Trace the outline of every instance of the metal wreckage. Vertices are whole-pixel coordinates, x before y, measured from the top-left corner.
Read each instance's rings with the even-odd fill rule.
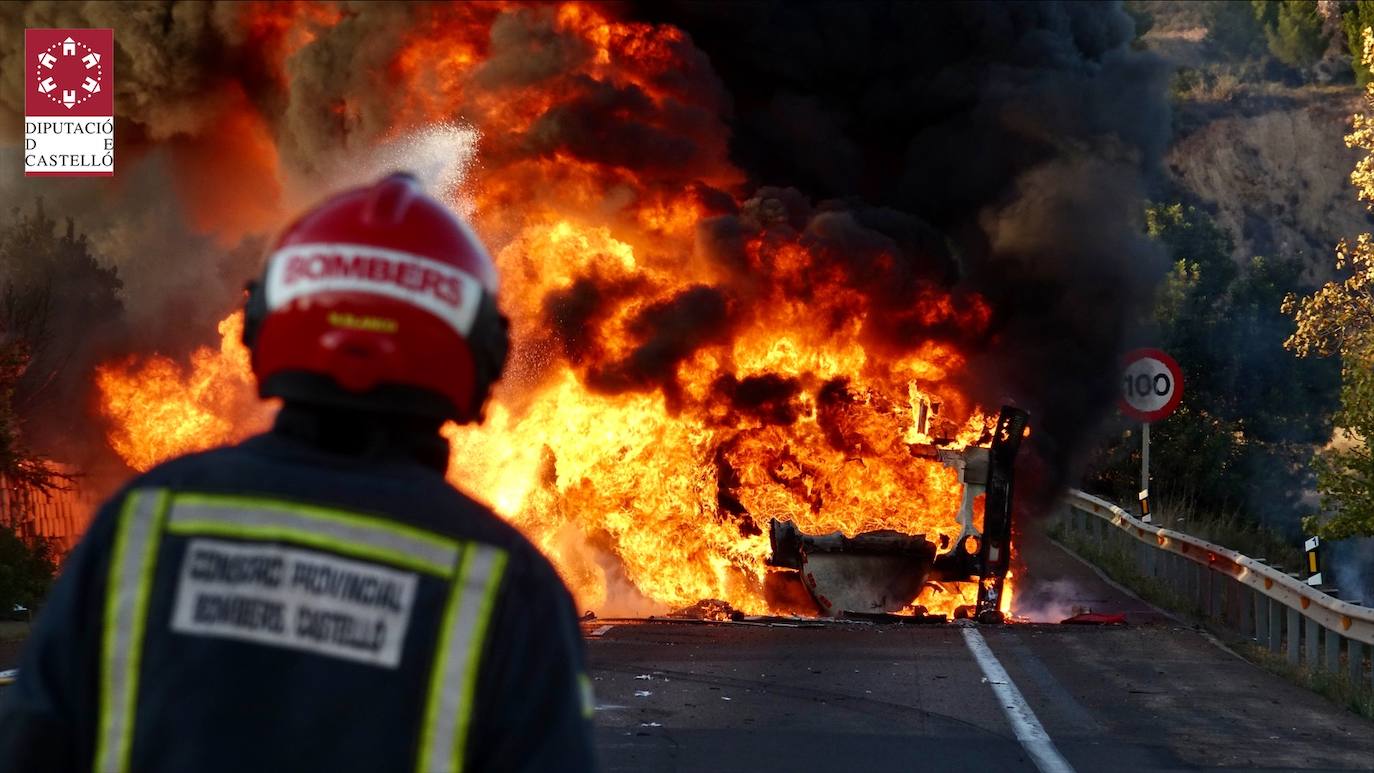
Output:
[[[907,612],[901,617],[920,622],[945,622],[946,615],[932,615],[911,603],[928,583],[977,583],[976,603],[956,608],[955,618],[971,618],[983,622],[1002,622],[1001,600],[1011,558],[1013,476],[1014,461],[1027,428],[1028,413],[1015,407],[1003,406],[989,445],[951,450],[928,444],[911,447],[914,456],[935,459],[958,471],[963,495],[958,513],[959,533],[955,539],[941,538],[938,545],[923,534],[910,534],[888,529],[865,532],[849,537],[838,531],[827,534],[805,534],[789,521],[773,520],[770,525],[771,566],[793,570],[821,614],[832,617],[899,619],[894,613]],[[975,499],[986,494],[982,528],[975,526]]]

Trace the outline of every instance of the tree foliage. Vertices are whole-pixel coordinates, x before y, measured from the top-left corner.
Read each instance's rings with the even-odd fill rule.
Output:
[[[118,321],[122,314],[121,283],[114,269],[102,265],[70,220],[63,229],[45,213],[40,202],[30,211],[13,210],[11,221],[0,229],[0,482],[8,491],[6,511],[0,513],[0,611],[7,611],[6,604],[19,603],[30,605],[41,596],[52,576],[52,549],[42,538],[20,539],[14,531],[28,520],[31,500],[68,485],[72,477],[54,467],[32,444],[32,423],[46,402],[63,410],[46,411],[72,423],[81,421],[81,413],[64,407],[78,403],[63,386],[77,382],[81,363],[79,355],[94,340],[93,330]]]
[[[20,539],[8,529],[0,529],[0,613],[7,614],[16,604],[33,610],[46,596],[56,569],[56,561],[51,545],[45,540],[39,539],[31,544]]]
[[[1172,354],[1184,370],[1184,399],[1175,415],[1153,426],[1152,489],[1174,500],[1187,500],[1199,510],[1270,523],[1296,523],[1298,493],[1304,489],[1313,447],[1330,436],[1330,413],[1335,409],[1338,375],[1334,362],[1317,360],[1299,361],[1285,355],[1283,344],[1293,324],[1279,309],[1285,295],[1301,285],[1300,261],[1256,258],[1240,266],[1232,259],[1233,241],[1205,212],[1179,204],[1150,206],[1146,213],[1147,231],[1164,245],[1174,259],[1173,269],[1157,291],[1149,340]],[[1132,427],[1130,435],[1121,437],[1098,472],[1096,482],[1121,496],[1138,490],[1139,440]],[[1133,425],[1122,420],[1123,431]]]
[[[12,221],[0,230],[0,327],[26,343],[30,361],[14,398],[26,413],[35,414],[43,401],[69,402],[74,396],[51,388],[55,385],[69,384],[75,379],[61,378],[90,346],[122,318],[121,281],[115,269],[101,264],[84,234],[79,234],[70,218],[61,229],[57,221],[46,213],[40,200],[32,211],[12,210]]]
[[[1374,533],[1374,387],[1374,237],[1367,233],[1359,235],[1353,244],[1343,240],[1336,252],[1336,269],[1345,275],[1304,297],[1291,296],[1285,300],[1284,309],[1293,315],[1298,328],[1285,345],[1301,357],[1335,354],[1340,356],[1342,377],[1341,406],[1335,418],[1342,436],[1319,454],[1314,464],[1326,518],[1309,518],[1308,527],[1331,540]],[[1367,112],[1352,117],[1353,130],[1345,139],[1347,146],[1365,151],[1350,177],[1362,201],[1374,211],[1374,83],[1366,84],[1364,96]],[[1367,27],[1362,32],[1364,66],[1374,65],[1374,33]]]
[[[1263,26],[1269,51],[1282,62],[1296,68],[1308,68],[1321,59],[1328,42],[1315,0],[1254,0],[1255,14]]]
[[[1259,20],[1252,4],[1241,2],[1210,2],[1201,4],[1204,11],[1204,22],[1208,31],[1207,39],[1216,50],[1225,57],[1235,60],[1247,59],[1261,54],[1266,50],[1265,29]]]
[[[1354,0],[1348,3],[1341,16],[1341,24],[1357,83],[1362,86],[1370,82],[1374,72],[1365,61],[1363,53],[1363,30],[1368,27],[1374,27],[1374,0]]]
[[[1252,0],[1248,3],[1229,0],[1202,3],[1209,42],[1218,53],[1233,61],[1253,60],[1267,53],[1288,66],[1300,69],[1309,68],[1321,59],[1328,45],[1329,37],[1315,0]]]
[[[62,486],[68,478],[48,465],[46,460],[25,446],[20,433],[20,421],[13,408],[15,389],[29,360],[26,342],[11,331],[0,326],[0,484],[11,490],[6,498],[10,511],[0,513],[0,613],[7,613],[16,603],[32,608],[46,593],[55,569],[51,546],[40,538],[26,544],[12,529],[25,518],[25,506],[32,495]]]

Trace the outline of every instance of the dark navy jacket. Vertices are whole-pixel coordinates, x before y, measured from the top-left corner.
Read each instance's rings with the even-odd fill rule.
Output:
[[[330,771],[582,771],[594,768],[583,647],[570,597],[549,563],[515,530],[447,484],[439,472],[398,456],[384,462],[328,453],[292,437],[270,432],[239,445],[173,460],[134,480],[103,508],[64,568],[21,659],[19,680],[0,695],[0,767],[7,771]]]

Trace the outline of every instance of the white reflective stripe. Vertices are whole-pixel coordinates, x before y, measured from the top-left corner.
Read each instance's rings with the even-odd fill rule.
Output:
[[[94,768],[99,773],[120,773],[128,769],[136,711],[139,670],[149,588],[151,583],[159,535],[159,519],[165,508],[167,491],[143,489],[129,492],[117,528],[106,592],[100,716]]]
[[[495,594],[504,572],[506,552],[490,546],[474,545],[466,549],[448,604],[434,661],[417,770],[421,773],[458,773],[464,766],[466,740],[479,664]]]
[[[467,336],[473,327],[484,291],[477,278],[454,266],[419,255],[367,245],[340,243],[318,243],[286,247],[269,257],[265,286],[268,310],[275,310],[296,300],[323,293],[344,292],[366,293],[399,300],[427,311],[445,322],[461,335]]]
[[[228,527],[216,533],[247,538],[272,538],[272,531],[296,532],[302,540],[323,548],[358,553],[448,577],[458,557],[458,543],[439,536],[355,514],[277,501],[204,495],[179,495],[174,498],[169,519],[169,529],[178,533],[194,532],[215,524]],[[359,551],[349,548],[366,548],[371,550]]]
[[[966,644],[985,675],[985,680],[999,700],[1016,737],[1041,773],[1075,773],[1074,769],[1055,747],[1052,740],[977,628],[968,627],[961,629]]]

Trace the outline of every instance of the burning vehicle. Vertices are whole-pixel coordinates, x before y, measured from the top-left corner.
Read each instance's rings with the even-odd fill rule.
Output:
[[[958,515],[959,531],[952,540],[941,534],[939,546],[922,534],[909,534],[888,529],[861,533],[850,537],[839,531],[824,535],[805,535],[792,522],[774,520],[770,525],[771,565],[794,570],[822,614],[837,616],[894,613],[909,609],[918,616],[945,619],[945,615],[928,616],[925,606],[912,606],[929,582],[943,592],[943,583],[977,583],[976,602],[953,608],[955,617],[975,618],[982,622],[1002,622],[1001,600],[1011,558],[1013,462],[1026,428],[1027,413],[1010,406],[1003,408],[989,447],[972,447],[953,452],[930,445],[912,447],[912,455],[927,456],[933,453],[942,464],[957,469],[963,489]],[[986,495],[981,528],[975,524],[974,502]]]

